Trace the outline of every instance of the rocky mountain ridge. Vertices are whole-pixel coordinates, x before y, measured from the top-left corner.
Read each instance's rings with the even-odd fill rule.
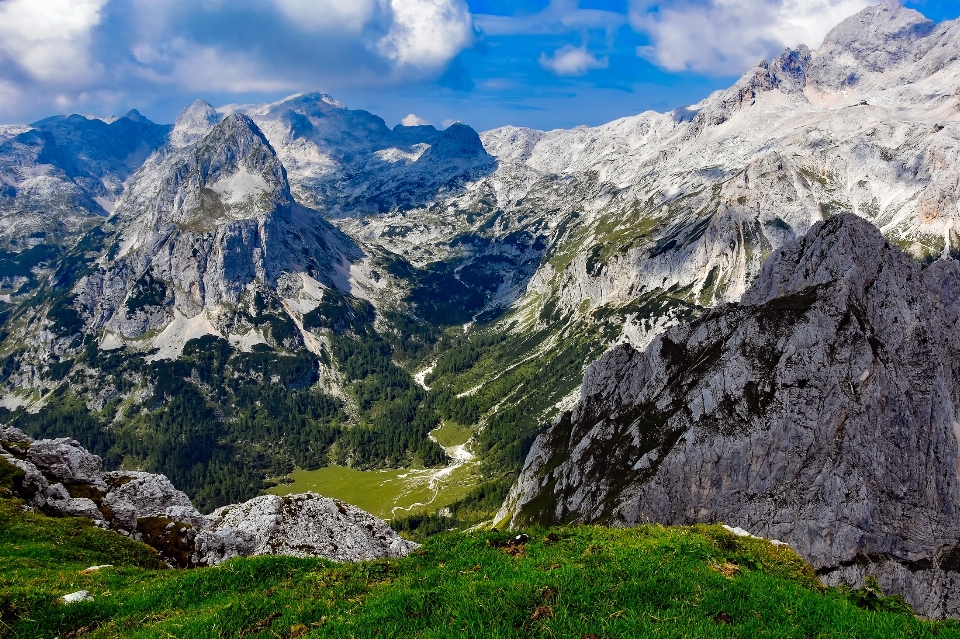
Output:
[[[418,545],[401,538],[382,521],[356,507],[310,493],[285,497],[261,496],[242,504],[224,506],[206,517],[199,513],[185,494],[175,488],[165,476],[142,472],[102,472],[102,460],[69,438],[36,441],[14,428],[0,428],[0,463],[14,468],[14,495],[26,499],[29,507],[91,519],[95,525],[143,542],[155,548],[171,567],[213,566],[235,556],[277,555],[322,557],[343,563],[404,556]]]
[[[960,505],[960,437],[956,408],[960,403],[960,371],[956,370],[960,313],[960,265],[944,259],[922,268],[861,218],[845,213],[814,225],[808,234],[774,252],[739,303],[721,306],[654,339],[644,352],[625,344],[614,348],[587,369],[579,404],[535,440],[522,473],[497,518],[512,526],[580,522],[628,525],[653,521],[670,525],[720,521],[788,543],[816,568],[826,583],[856,582],[875,573],[886,592],[901,593],[920,615],[935,617],[960,615],[957,592],[960,537],[956,523]]]
[[[800,45],[750,70],[732,87],[672,113],[645,113],[605,125],[547,132],[507,127],[477,135],[469,126],[388,128],[381,119],[318,93],[296,95],[271,105],[190,105],[149,159],[125,181],[114,216],[60,244],[27,235],[33,253],[12,248],[0,258],[20,274],[0,283],[0,420],[18,421],[35,436],[74,435],[116,467],[161,468],[205,506],[227,503],[210,476],[248,497],[291,470],[333,463],[365,466],[443,463],[443,452],[426,436],[443,418],[470,427],[479,456],[496,464],[490,476],[511,477],[538,428],[575,403],[584,367],[613,344],[627,342],[640,349],[670,325],[742,296],[769,255],[822,220],[849,210],[872,222],[893,242],[926,262],[955,252],[960,113],[956,21],[933,25],[916,12],[891,3],[869,8],[835,28],[817,51]],[[4,128],[4,140],[36,130]],[[230,473],[214,474],[215,464],[234,465]],[[49,170],[30,159],[30,171]]]

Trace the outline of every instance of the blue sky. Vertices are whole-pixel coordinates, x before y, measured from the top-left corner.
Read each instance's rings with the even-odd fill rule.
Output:
[[[509,124],[545,129],[599,124],[649,109],[663,111],[698,101],[714,90],[729,86],[747,67],[801,42],[815,47],[833,25],[876,0],[359,0],[0,0],[0,123],[27,122],[56,113],[118,114],[135,107],[155,121],[171,122],[182,107],[200,96],[216,104],[272,101],[295,92],[325,90],[352,108],[364,108],[383,117],[391,127],[405,118],[440,126],[459,119],[481,130]],[[916,0],[905,3],[936,21],[960,16],[960,0]]]

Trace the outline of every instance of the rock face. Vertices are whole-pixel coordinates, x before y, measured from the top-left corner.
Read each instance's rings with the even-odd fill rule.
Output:
[[[156,156],[143,168],[118,207],[114,243],[101,267],[76,285],[77,305],[82,309],[91,330],[107,329],[121,340],[138,338],[148,331],[170,328],[156,344],[163,356],[176,356],[185,340],[205,334],[225,335],[250,328],[236,325],[241,309],[251,305],[256,292],[273,297],[279,288],[289,296],[304,288],[305,279],[331,287],[338,268],[349,268],[349,260],[360,255],[353,243],[312,212],[293,202],[285,170],[275,152],[256,124],[245,115],[230,115],[200,136],[201,124],[217,121],[207,104],[194,103],[178,123],[173,135],[181,146]]]
[[[35,441],[15,428],[0,428],[0,461],[19,469],[23,475],[14,479],[13,492],[34,507],[92,519],[97,526],[113,530],[153,546],[170,566],[186,567],[218,564],[232,557],[270,554],[326,558],[343,563],[404,556],[418,545],[401,538],[381,520],[353,506],[314,494],[258,497],[242,504],[223,507],[206,517],[198,512],[184,493],[176,489],[164,475],[126,471],[102,473],[102,460],[68,438]]]
[[[874,226],[853,215],[840,215],[814,226],[805,237],[773,253],[739,304],[720,307],[691,323],[672,328],[641,353],[627,344],[615,347],[587,369],[578,406],[536,439],[522,473],[498,517],[513,526],[532,523],[597,522],[626,525],[649,521],[673,524],[720,521],[789,543],[817,569],[826,583],[853,582],[875,573],[886,591],[902,594],[918,613],[929,617],[960,616],[960,456],[960,325],[960,263],[945,259],[923,267],[885,240]]]

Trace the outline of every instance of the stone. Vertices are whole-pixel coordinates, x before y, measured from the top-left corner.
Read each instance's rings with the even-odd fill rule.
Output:
[[[12,426],[0,426],[0,441],[29,444],[35,440],[22,431]]]
[[[244,503],[217,509],[208,518],[210,529],[216,533],[231,529],[248,533],[254,540],[253,555],[287,555],[303,557],[318,556],[340,562],[355,562],[387,557],[403,557],[419,545],[403,539],[383,521],[358,508],[333,499],[310,493],[280,497],[273,495],[257,497]],[[219,563],[209,552],[205,558],[206,563]]]
[[[20,459],[0,448],[0,456],[12,465],[25,472],[25,476],[19,483],[19,496],[30,501],[34,505],[38,506],[43,504],[46,499],[46,492],[49,486],[49,482],[35,465],[28,461]]]
[[[27,452],[27,459],[43,472],[59,482],[88,484],[106,491],[106,485],[101,477],[102,460],[82,447],[79,442],[71,438],[34,441]]]
[[[254,535],[247,531],[234,528],[226,528],[219,530],[203,530],[198,533],[195,542],[195,554],[193,558],[193,563],[200,566],[207,565],[216,565],[234,557],[256,554],[257,541]]]
[[[954,549],[960,547],[960,467],[958,457],[960,386],[960,262],[943,259],[924,267],[885,240],[874,226],[854,215],[842,214],[815,225],[807,235],[773,253],[739,303],[721,306],[654,339],[644,352],[625,344],[613,348],[586,370],[579,404],[537,438],[498,518],[515,526],[580,522],[630,525],[650,521],[671,525],[721,522],[788,543],[829,582],[858,586],[865,574],[875,574],[885,592],[901,594],[918,614],[929,617],[960,616]]]
[[[61,599],[64,604],[68,604],[86,601],[91,601],[95,598],[86,590],[81,590],[62,596]]]
[[[194,507],[185,493],[176,489],[165,475],[133,471],[117,471],[104,474],[109,489],[103,500],[103,506],[113,511],[114,524],[132,531],[136,529],[138,519],[161,516],[191,523],[201,523],[205,520]]]

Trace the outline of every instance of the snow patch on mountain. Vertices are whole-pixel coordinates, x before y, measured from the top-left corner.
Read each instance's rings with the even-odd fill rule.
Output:
[[[252,173],[245,167],[241,166],[236,173],[209,184],[209,188],[219,195],[222,203],[226,205],[239,205],[250,199],[254,199],[262,195],[271,193],[272,189],[263,176]]]

